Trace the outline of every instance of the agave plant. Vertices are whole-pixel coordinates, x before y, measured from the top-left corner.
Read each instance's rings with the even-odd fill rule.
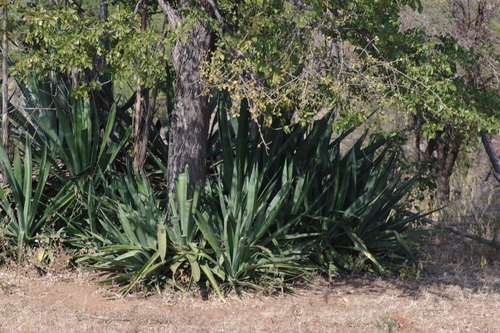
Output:
[[[9,188],[4,189],[0,187],[0,206],[3,212],[4,218],[0,227],[17,247],[17,260],[22,261],[24,247],[34,244],[37,233],[41,231],[42,227],[47,227],[48,221],[48,217],[54,213],[55,209],[54,205],[47,205],[47,199],[44,195],[44,191],[49,173],[50,165],[47,161],[47,152],[45,148],[41,153],[41,160],[37,163],[34,161],[29,137],[25,143],[22,155],[20,146],[15,146],[13,160],[11,164],[7,153],[1,144],[0,147],[0,162],[4,177],[8,179]],[[34,174],[33,169],[38,171]]]
[[[283,208],[295,199],[297,206],[301,204],[299,197],[292,187],[292,164],[286,163],[278,168],[273,168],[274,163],[261,163],[260,158],[266,155],[256,140],[252,140],[249,131],[249,115],[246,103],[243,101],[239,118],[228,123],[225,105],[219,106],[218,111],[219,130],[218,135],[222,163],[213,169],[217,176],[208,182],[203,197],[206,211],[197,213],[197,222],[204,239],[206,239],[214,253],[213,262],[218,269],[223,271],[228,283],[237,290],[239,286],[247,286],[258,289],[264,281],[281,284],[284,276],[300,274],[298,268],[305,269],[308,267],[298,264],[304,261],[304,250],[306,242],[287,246],[283,240],[298,236],[286,234],[297,219],[284,223],[280,219]],[[234,140],[232,133],[237,133]]]
[[[264,185],[263,176],[255,169],[250,169],[239,189],[233,187],[227,195],[220,179],[217,183],[217,188],[210,193],[211,200],[219,200],[206,203],[212,208],[197,214],[197,222],[202,233],[214,252],[213,262],[219,270],[223,271],[228,283],[237,291],[239,286],[259,288],[262,283],[282,284],[285,276],[290,275],[298,275],[299,270],[307,267],[298,265],[303,259],[303,244],[296,244],[292,246],[279,246],[278,241],[287,238],[285,231],[288,226],[272,231],[278,223],[278,216],[288,200],[291,190],[291,185],[285,186],[276,192],[276,181]]]
[[[200,282],[202,275],[215,283],[213,270],[206,263],[212,259],[205,253],[204,246],[200,246],[196,237],[198,228],[193,220],[197,202],[197,193],[193,199],[186,198],[189,186],[187,173],[182,174],[177,181],[175,192],[170,194],[171,216],[167,222],[168,211],[157,197],[145,175],[132,169],[129,163],[126,174],[115,174],[108,186],[107,195],[98,199],[102,204],[98,217],[107,236],[103,238],[102,234],[92,234],[93,238],[98,238],[105,246],[99,247],[95,253],[85,255],[77,261],[83,263],[92,269],[111,271],[116,275],[99,282],[104,284],[113,282],[120,283],[122,293],[128,293],[136,284],[151,285],[159,289],[169,283],[182,289],[182,282],[175,280],[178,271],[188,271],[189,284]]]
[[[373,136],[365,146],[366,133],[359,138],[345,154],[341,154],[341,145],[354,128],[340,135],[334,141],[333,124],[334,120],[329,114],[307,127],[296,125],[290,127],[290,132],[263,128],[260,139],[270,143],[267,151],[259,147],[258,142],[249,135],[249,118],[243,106],[238,120],[226,121],[227,116],[220,112],[219,125],[221,160],[223,166],[219,166],[222,185],[217,188],[233,200],[232,206],[236,207],[236,196],[232,196],[234,184],[245,184],[245,178],[240,176],[252,174],[249,170],[258,169],[255,173],[261,175],[267,184],[272,184],[274,191],[270,198],[289,186],[294,195],[289,195],[274,222],[266,233],[286,230],[285,244],[304,244],[302,256],[308,255],[312,262],[323,270],[352,271],[354,261],[366,262],[366,267],[382,273],[399,268],[405,259],[416,260],[413,254],[414,244],[407,239],[430,231],[411,231],[411,223],[415,219],[407,219],[396,213],[400,201],[419,178],[415,177],[403,183],[394,173],[397,157],[398,147],[394,144],[396,137]],[[235,192],[247,193],[248,189],[239,189]],[[315,245],[313,249],[306,244],[312,241]],[[248,207],[248,203],[240,202],[241,206]],[[282,244],[277,237],[274,243]],[[221,225],[219,230],[225,230],[225,226]],[[287,224],[282,221],[295,221]]]
[[[165,261],[167,249],[167,236],[165,231],[166,217],[165,210],[161,208],[147,179],[143,174],[132,170],[130,164],[126,174],[114,174],[108,185],[107,195],[96,198],[101,204],[97,217],[105,233],[96,234],[89,232],[90,236],[99,239],[104,246],[99,247],[95,253],[88,254],[80,258],[78,262],[85,263],[92,269],[104,270],[117,273],[112,277],[99,282],[104,284],[114,282],[122,284],[121,290],[125,293],[129,292],[136,284],[140,283],[158,286],[164,284],[167,277]]]
[[[30,138],[33,145],[47,151],[47,159],[51,164],[51,181],[52,191],[56,194],[52,201],[60,203],[56,218],[63,220],[71,234],[80,236],[82,232],[90,231],[95,234],[102,231],[94,213],[100,205],[94,196],[101,196],[98,192],[103,190],[107,171],[111,171],[118,155],[122,150],[130,134],[130,129],[122,133],[119,141],[111,139],[116,129],[117,116],[117,107],[112,107],[109,113],[101,118],[105,119],[105,123],[101,123],[97,110],[92,100],[88,98],[76,98],[72,96],[70,84],[65,83],[64,79],[52,83],[44,82],[34,76],[26,83],[20,82],[19,85],[24,94],[28,113],[20,111],[13,113],[17,123],[25,129],[20,135]]]
[[[311,179],[302,208],[303,216],[299,229],[294,232],[318,234],[315,253],[310,257],[316,264],[334,271],[342,270],[350,272],[353,268],[353,257],[369,262],[368,267],[373,267],[381,273],[396,269],[407,258],[416,260],[411,249],[413,244],[407,239],[424,231],[409,231],[411,223],[415,219],[407,219],[395,213],[401,200],[419,178],[417,176],[401,184],[400,178],[393,175],[397,159],[397,148],[392,143],[394,139],[375,135],[367,145],[362,147],[367,135],[361,136],[343,156],[340,151],[340,145],[345,138],[345,134],[331,142],[331,120],[323,119],[313,124],[312,128],[299,145],[306,145],[315,149],[304,150],[297,146],[290,146],[285,148],[304,152],[293,156],[297,166],[296,174]],[[311,145],[309,138],[316,144]]]
[[[413,244],[407,239],[421,232],[410,229],[411,220],[395,213],[398,204],[417,178],[402,183],[394,174],[397,157],[397,149],[390,138],[375,136],[366,144],[365,134],[343,155],[339,147],[349,132],[333,140],[332,119],[327,117],[307,127],[292,126],[289,132],[262,128],[261,138],[256,139],[250,133],[250,117],[244,100],[239,118],[229,118],[225,112],[229,99],[218,98],[218,131],[212,137],[210,175],[203,192],[197,187],[190,197],[188,169],[177,181],[166,202],[158,199],[144,175],[128,171],[127,175],[116,175],[107,187],[109,191],[97,200],[102,204],[97,214],[106,236],[96,235],[105,246],[81,259],[91,263],[92,268],[111,270],[117,274],[114,280],[123,283],[125,293],[139,282],[159,286],[169,282],[182,289],[186,286],[180,277],[187,278],[187,289],[194,283],[210,283],[222,299],[222,285],[228,284],[238,291],[240,286],[258,288],[265,284],[282,284],[285,277],[299,277],[305,270],[316,269],[324,271],[353,271],[356,261],[363,261],[367,269],[383,273],[398,268],[405,259],[413,259]],[[262,138],[271,144],[265,148],[260,143]]]

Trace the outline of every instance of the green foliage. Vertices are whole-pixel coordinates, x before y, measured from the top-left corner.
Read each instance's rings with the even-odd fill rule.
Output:
[[[453,127],[454,133],[462,138],[467,139],[471,133],[478,133],[483,129],[490,131],[497,128],[494,110],[500,96],[496,93],[482,89],[478,89],[470,84],[464,76],[478,59],[477,54],[473,49],[466,49],[459,45],[457,40],[449,36],[435,37],[431,39],[423,34],[419,29],[405,31],[407,38],[407,46],[412,49],[413,53],[405,59],[401,59],[399,65],[401,69],[407,76],[402,78],[402,82],[406,81],[405,88],[400,97],[407,109],[414,114],[427,120],[422,125],[422,134],[431,139],[447,128]]]
[[[239,119],[228,122],[224,110],[231,107],[221,99],[219,110],[220,143],[222,164],[213,173],[220,175],[215,185],[217,196],[225,199],[217,206],[244,207],[244,212],[237,213],[223,211],[219,213],[221,222],[212,222],[219,227],[211,227],[215,230],[226,230],[227,216],[236,216],[234,223],[248,223],[253,220],[247,216],[265,205],[257,200],[280,203],[279,213],[273,226],[265,232],[272,234],[273,243],[280,243],[280,236],[287,245],[294,245],[306,251],[308,240],[314,239],[315,248],[301,253],[326,270],[349,271],[354,269],[351,258],[356,258],[357,263],[367,261],[367,266],[380,272],[396,269],[408,258],[415,260],[412,253],[413,244],[405,240],[419,233],[408,230],[412,220],[394,213],[403,198],[417,181],[417,176],[402,183],[394,173],[398,156],[397,137],[374,136],[365,145],[366,133],[345,154],[341,154],[341,146],[354,128],[332,141],[334,124],[330,114],[306,127],[298,125],[289,127],[289,134],[282,130],[262,128],[261,137],[251,139],[249,127],[250,114],[243,101]],[[265,149],[260,140],[272,143]],[[260,229],[258,224],[251,229]],[[218,244],[228,244],[221,240]],[[210,213],[212,218],[218,214]]]
[[[415,245],[408,239],[422,233],[408,228],[415,218],[405,218],[394,211],[417,177],[403,183],[393,175],[398,148],[391,145],[393,138],[374,136],[366,145],[364,135],[343,155],[339,150],[348,133],[332,141],[332,120],[327,117],[314,123],[308,129],[298,125],[290,127],[290,133],[267,129],[260,134],[273,145],[263,146],[258,138],[252,138],[249,123],[251,114],[243,101],[239,117],[228,120],[227,109],[229,101],[221,93],[218,114],[219,128],[212,155],[215,159],[211,168],[212,175],[202,194],[198,188],[191,191],[187,172],[177,180],[174,192],[170,193],[168,203],[171,207],[171,217],[167,220],[167,211],[151,188],[145,176],[129,170],[126,175],[114,175],[105,195],[98,200],[103,204],[97,214],[107,236],[93,235],[106,245],[95,252],[84,256],[80,261],[91,263],[90,268],[113,271],[116,275],[102,283],[117,282],[123,284],[122,291],[128,292],[139,283],[159,288],[169,283],[183,290],[194,285],[210,284],[222,299],[226,285],[238,291],[242,288],[260,289],[267,286],[283,286],[287,279],[301,277],[306,270],[319,270],[325,272],[349,272],[361,268],[385,274],[403,267],[408,260],[416,261],[413,252]]]
[[[102,206],[97,213],[98,219],[106,233],[87,236],[97,238],[106,245],[94,252],[79,259],[79,262],[85,262],[90,269],[94,269],[117,272],[116,276],[101,281],[101,283],[108,283],[115,282],[123,285],[121,290],[127,294],[136,284],[155,285],[164,285],[167,276],[165,262],[167,248],[165,231],[166,213],[160,206],[145,175],[133,171],[129,164],[127,173],[123,175],[117,174],[112,177],[105,196],[98,199]],[[168,260],[172,260],[170,255]]]
[[[226,110],[228,100],[221,93],[218,111],[219,139],[223,163],[218,165],[214,171],[217,177],[208,181],[204,197],[206,211],[198,213],[197,222],[203,235],[214,252],[214,260],[227,277],[227,281],[236,291],[239,286],[259,288],[261,283],[282,285],[286,276],[299,276],[304,269],[308,269],[307,265],[298,265],[304,263],[306,254],[304,250],[308,242],[298,243],[291,246],[283,246],[278,243],[294,236],[286,233],[298,219],[294,219],[282,226],[277,228],[282,222],[282,212],[291,201],[293,177],[291,165],[286,163],[276,167],[272,159],[262,162],[261,157],[266,155],[265,149],[257,139],[251,141],[249,130],[250,115],[247,103],[242,102],[240,116],[228,123]],[[279,146],[280,142],[275,142],[272,146]],[[237,133],[235,138],[230,133]]]
[[[198,239],[191,241],[184,234],[184,230],[196,230],[194,219],[194,207],[191,200],[185,200],[188,189],[187,174],[182,174],[175,193],[170,195],[176,199],[170,204],[180,207],[186,207],[185,211],[167,221],[167,210],[160,206],[162,200],[158,200],[145,176],[132,170],[129,164],[126,175],[115,175],[109,185],[107,195],[99,200],[103,206],[98,212],[99,220],[108,237],[103,240],[101,235],[93,235],[107,245],[92,253],[85,255],[78,260],[90,269],[110,271],[116,275],[99,282],[104,284],[112,282],[122,284],[121,291],[128,294],[136,285],[159,288],[168,284],[182,289],[186,278],[190,285],[201,281],[201,272],[213,282],[216,290],[220,292],[214,278],[215,273],[223,278],[223,273],[212,272],[207,263],[211,258],[207,256]]]
[[[264,180],[264,174],[259,172],[256,167],[251,167],[240,177],[234,169],[232,187],[228,189],[223,187],[223,183],[220,179],[215,183],[216,189],[208,189],[209,193],[206,199],[208,204],[207,211],[198,214],[197,222],[204,237],[210,245],[214,252],[214,260],[227,277],[228,283],[235,289],[239,286],[259,288],[261,283],[275,276],[274,282],[282,283],[285,275],[297,275],[299,265],[296,264],[305,256],[299,250],[301,246],[283,247],[277,246],[277,239],[285,237],[284,228],[271,232],[277,224],[280,211],[286,204],[291,188],[290,184],[276,190],[277,181],[266,184]],[[242,177],[242,183],[238,183],[235,179]],[[296,272],[290,272],[294,267]]]
[[[264,239],[274,245],[264,251],[277,260],[285,260],[287,255],[301,253],[293,258],[291,267],[308,256],[314,263],[330,271],[352,271],[355,267],[352,258],[356,258],[356,264],[367,261],[364,265],[383,273],[397,268],[408,258],[415,260],[412,250],[416,247],[407,238],[418,235],[421,231],[410,231],[409,226],[413,220],[394,213],[399,203],[418,178],[411,179],[401,184],[393,175],[398,148],[390,145],[395,138],[373,137],[367,146],[363,146],[364,137],[358,140],[343,157],[340,152],[340,146],[348,132],[332,142],[332,121],[327,117],[316,122],[308,128],[293,126],[289,135],[281,131],[266,129],[261,133],[265,142],[272,142],[270,150],[266,152],[259,144],[259,139],[249,140],[247,114],[243,108],[238,122],[231,121],[234,131],[225,126],[225,116],[219,117],[223,164],[215,173],[220,175],[216,185],[216,195],[223,200],[219,205],[220,213],[208,213],[200,219],[203,225],[202,232],[212,239],[211,244],[224,244],[230,253],[245,253],[245,242],[261,228],[268,237]],[[248,235],[239,237],[239,242],[232,242],[242,247],[230,247],[230,237],[224,233],[229,229],[239,231],[245,227],[252,231]],[[279,205],[277,216],[270,215],[263,202]],[[286,244],[279,255],[273,252],[280,248],[276,244]],[[232,145],[231,133],[237,133],[236,144]],[[268,216],[275,219],[274,225],[266,220]],[[219,245],[216,251],[223,252],[224,248]],[[259,249],[255,249],[246,253],[259,253]],[[311,238],[315,246],[309,247]],[[262,222],[251,216],[259,216]],[[236,159],[232,157],[234,150]]]
[[[160,287],[170,284],[183,290],[195,285],[211,285],[222,299],[225,288],[283,286],[286,279],[301,277],[307,269],[325,272],[356,270],[358,266],[383,274],[403,267],[405,261],[414,261],[412,237],[422,232],[410,230],[414,218],[406,218],[394,212],[417,178],[401,181],[395,171],[398,150],[395,137],[372,136],[367,142],[366,134],[353,144],[345,139],[375,106],[382,107],[396,103],[411,105],[413,91],[424,92],[429,85],[443,89],[423,96],[430,109],[440,106],[438,97],[453,90],[453,69],[448,58],[440,58],[434,44],[414,45],[410,56],[397,48],[404,36],[398,32],[397,14],[399,6],[413,1],[369,3],[361,0],[348,2],[311,2],[307,11],[279,1],[220,1],[220,10],[231,27],[219,41],[210,64],[205,64],[206,77],[213,90],[212,104],[217,107],[217,131],[211,135],[207,167],[210,176],[204,189],[190,187],[188,170],[178,178],[167,200],[155,191],[145,175],[116,160],[120,153],[124,154],[130,130],[120,130],[121,125],[131,123],[113,106],[108,114],[97,114],[97,100],[86,94],[100,87],[95,57],[102,57],[110,65],[102,70],[113,74],[112,81],[137,69],[151,79],[159,78],[165,69],[163,56],[149,51],[153,44],[172,42],[181,35],[185,41],[189,27],[206,14],[201,8],[186,14],[185,24],[172,32],[171,41],[156,37],[154,31],[139,29],[139,19],[125,7],[116,8],[106,22],[87,17],[81,9],[36,7],[24,16],[31,28],[26,40],[34,47],[13,73],[24,78],[20,84],[32,114],[16,113],[17,124],[26,129],[15,134],[26,139],[25,154],[17,152],[12,166],[5,152],[0,152],[12,188],[1,192],[3,209],[9,215],[8,236],[22,249],[51,217],[71,235],[71,245],[91,244],[93,249],[78,260],[89,268],[114,272],[104,283],[119,282],[125,294],[140,285]],[[408,88],[401,96],[394,89],[392,78],[407,78]],[[34,187],[32,182],[32,155],[36,156],[39,182]],[[75,90],[69,78],[75,68],[82,76]],[[168,76],[168,96],[173,99],[174,79]],[[412,70],[424,84],[408,78]],[[156,147],[157,154],[167,153],[165,145]],[[434,77],[437,67],[448,75]],[[336,138],[335,130],[339,128],[348,130]],[[340,151],[344,143],[351,147],[345,154]],[[161,169],[162,156],[154,156]],[[219,22],[209,18],[214,29]],[[383,95],[392,97],[386,101],[377,97]],[[108,39],[109,49],[101,40]],[[414,102],[421,107],[422,99]]]
[[[350,257],[361,257],[368,261],[370,266],[383,273],[387,270],[396,269],[406,257],[415,260],[410,249],[411,244],[404,240],[411,235],[405,233],[411,220],[406,220],[393,212],[400,201],[417,179],[416,177],[400,185],[399,178],[393,176],[394,168],[397,155],[396,150],[390,151],[391,140],[381,137],[372,138],[366,147],[362,147],[364,136],[359,139],[343,157],[339,152],[343,137],[328,144],[328,122],[324,120],[315,124],[310,134],[318,133],[317,150],[309,153],[299,173],[307,179],[311,179],[304,203],[306,207],[304,219],[302,223],[303,232],[316,233],[320,235],[316,243],[316,253],[310,257],[313,261],[330,270],[353,270],[352,263],[348,261]]]
[[[388,106],[398,103],[391,95],[399,83],[394,70],[399,60],[408,54],[401,54],[405,36],[399,32],[399,11],[403,6],[420,7],[420,1],[380,1],[375,4],[369,1],[310,1],[303,5],[277,1],[247,2],[221,1],[220,8],[229,26],[240,28],[229,29],[219,41],[211,62],[205,67],[210,86],[230,90],[235,101],[245,98],[252,101],[250,109],[254,116],[265,115],[265,125],[270,125],[277,117],[282,119],[281,125],[300,122],[303,126],[312,121],[315,114],[327,110],[334,110],[338,115],[335,127],[345,130],[361,123],[363,118],[373,110],[374,104]]]
[[[6,189],[0,188],[0,205],[2,209],[2,219],[0,231],[4,232],[17,247],[17,260],[19,263],[23,259],[22,255],[25,248],[34,244],[37,234],[47,224],[50,215],[56,212],[52,206],[46,207],[47,199],[44,193],[47,179],[49,174],[50,166],[47,160],[47,149],[42,150],[40,162],[36,163],[33,157],[30,139],[26,139],[22,158],[21,148],[16,145],[12,165],[4,148],[0,144],[0,161],[3,175],[8,181],[9,187]],[[33,170],[37,170],[34,176]]]
[[[189,173],[187,167],[185,173],[180,175],[178,179],[175,182],[175,193],[169,192],[170,214],[169,223],[171,227],[169,234],[171,241],[178,246],[187,246],[195,241],[197,232],[198,231],[195,223],[194,218],[198,203],[200,191],[199,187],[195,189],[192,194],[192,198],[189,198]]]
[[[57,218],[62,219],[65,225],[71,224],[75,225],[88,224],[92,233],[96,233],[99,229],[94,212],[99,204],[89,193],[96,195],[105,188],[105,174],[111,170],[118,155],[123,148],[130,134],[130,129],[121,134],[121,141],[112,142],[111,136],[117,125],[116,108],[111,109],[105,124],[100,123],[93,100],[72,97],[69,84],[59,83],[49,84],[43,83],[39,80],[34,79],[24,86],[24,91],[29,94],[29,100],[35,105],[46,105],[42,112],[32,112],[30,119],[24,119],[24,114],[18,113],[18,117],[27,129],[21,134],[31,138],[39,146],[47,150],[48,155],[47,159],[52,165],[51,171],[52,189],[57,194],[49,200],[58,207]],[[55,94],[48,94],[52,90]],[[70,228],[71,233],[76,230]],[[81,226],[75,228],[82,230]]]
[[[415,259],[410,248],[414,246],[405,240],[417,233],[409,232],[408,227],[412,220],[407,219],[394,213],[400,201],[415,183],[418,176],[403,183],[394,174],[395,163],[397,159],[397,147],[392,146],[393,138],[374,136],[367,145],[363,147],[364,135],[343,156],[340,152],[342,143],[349,132],[332,141],[332,121],[327,117],[316,122],[306,129],[299,126],[294,128],[288,137],[272,137],[272,142],[281,146],[279,150],[271,152],[274,165],[279,166],[287,165],[286,160],[292,161],[295,192],[293,201],[288,204],[284,220],[291,220],[290,216],[300,216],[297,225],[287,232],[305,235],[316,235],[314,252],[310,256],[312,261],[329,270],[350,271],[354,268],[349,258],[363,258],[368,261],[368,265],[382,273],[388,270],[396,269],[407,258]]]
[[[106,21],[96,19],[75,8],[58,6],[52,7],[38,6],[27,10],[23,17],[30,29],[25,42],[33,47],[28,54],[20,63],[16,64],[13,74],[19,75],[25,80],[28,74],[34,72],[45,78],[51,75],[54,70],[69,77],[75,69],[80,73],[80,81],[73,93],[75,97],[86,97],[91,90],[101,88],[101,83],[98,76],[108,73],[114,75],[115,80],[121,76],[132,77],[138,69],[144,74],[142,83],[149,87],[153,86],[155,79],[164,75],[165,66],[163,53],[154,51],[167,41],[162,38],[152,29],[140,30],[140,17],[134,14],[129,7],[121,6],[114,7]],[[98,57],[106,61],[106,67],[99,69]]]
[[[393,333],[393,329],[397,329],[399,327],[399,323],[395,320],[391,318],[389,318],[385,315],[384,315],[380,317],[380,320],[375,321],[373,324],[376,328],[383,332],[389,333]]]
[[[131,130],[119,131],[120,125],[123,121],[117,117],[117,108],[113,106],[108,114],[98,117],[94,99],[74,97],[66,76],[52,73],[54,81],[42,81],[38,75],[31,75],[24,81],[16,80],[24,98],[24,104],[20,109],[12,108],[11,121],[17,127],[12,130],[12,139],[28,142],[24,147],[25,153],[14,161],[13,168],[20,168],[22,163],[27,164],[24,170],[31,173],[38,168],[31,162],[32,155],[42,166],[39,173],[35,172],[32,176],[37,179],[37,191],[42,192],[43,208],[37,207],[39,199],[33,200],[34,206],[27,207],[23,201],[29,200],[28,189],[31,185],[26,175],[22,180],[20,171],[14,174],[18,179],[11,184],[26,182],[22,188],[25,196],[17,195],[12,197],[19,207],[25,206],[23,215],[36,215],[25,219],[23,229],[33,228],[23,237],[28,237],[24,242],[31,243],[35,232],[51,233],[53,228],[59,231],[63,228],[74,239],[69,239],[73,245],[87,246],[80,238],[102,233],[101,239],[106,237],[105,232],[98,222],[96,214],[101,204],[97,199],[107,190],[107,174],[117,166],[117,155],[124,152],[124,147]],[[18,186],[13,185],[6,191],[19,192]],[[8,222],[13,226],[18,224],[11,215]],[[42,208],[46,210],[45,215],[37,215]],[[5,157],[3,162],[7,167],[10,163]],[[29,219],[37,221],[30,227]]]

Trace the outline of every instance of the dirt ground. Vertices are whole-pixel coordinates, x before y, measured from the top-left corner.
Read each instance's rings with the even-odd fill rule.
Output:
[[[94,285],[96,274],[77,271],[52,273],[43,276],[37,275],[34,270],[24,267],[0,267],[0,332],[69,332],[163,332],[342,332],[500,332],[500,265],[494,260],[496,254],[478,257],[455,247],[446,247],[446,251],[442,251],[444,245],[433,242],[422,255],[424,268],[415,281],[404,281],[400,276],[385,279],[373,277],[348,277],[297,288],[297,294],[282,293],[272,296],[249,294],[239,298],[229,295],[226,305],[213,296],[204,301],[199,293],[185,294],[165,291],[161,296],[156,294],[148,296],[139,293],[120,298],[113,288]],[[473,243],[468,243],[467,249],[476,248]]]

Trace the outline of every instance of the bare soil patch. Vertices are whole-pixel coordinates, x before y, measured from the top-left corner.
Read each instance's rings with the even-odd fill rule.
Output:
[[[364,277],[339,278],[329,282],[321,280],[315,285],[297,287],[297,294],[282,293],[272,296],[256,294],[247,294],[240,298],[230,295],[228,305],[211,296],[204,300],[199,293],[184,294],[166,291],[161,295],[146,295],[138,293],[121,298],[112,287],[95,286],[96,274],[77,271],[52,272],[44,276],[37,275],[34,270],[24,267],[0,267],[0,332],[99,332],[104,333],[121,332],[343,332],[500,332],[500,265],[490,258],[487,266],[470,251],[465,254],[461,246],[472,247],[473,243],[448,236],[444,247],[441,237],[436,236],[429,240],[422,254],[424,269],[415,281],[405,281],[399,277],[386,278]],[[463,254],[455,257],[454,252]]]

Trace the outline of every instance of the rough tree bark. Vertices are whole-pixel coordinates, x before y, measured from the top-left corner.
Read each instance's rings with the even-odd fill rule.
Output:
[[[176,87],[174,101],[174,107],[170,121],[169,140],[168,173],[168,190],[172,190],[174,186],[174,180],[189,167],[190,178],[193,183],[203,183],[205,176],[205,164],[210,115],[209,102],[209,95],[206,91],[201,71],[202,62],[209,60],[215,37],[207,23],[200,18],[192,27],[187,40],[177,40],[172,49],[172,60],[176,76]],[[176,30],[178,26],[183,24],[184,18],[180,16],[179,12],[168,3],[163,0],[158,0],[159,5],[165,14],[172,29]],[[182,0],[178,4],[179,8],[189,8],[194,6],[192,1]],[[203,0],[197,4],[209,8]]]
[[[149,98],[148,93],[141,81],[143,73],[137,73],[137,84],[136,99],[134,119],[134,127],[133,154],[134,158],[133,165],[136,170],[140,170],[145,163],[146,159],[147,147],[149,139],[149,133],[152,120],[152,113],[149,109]],[[141,24],[141,29],[146,31],[147,25],[147,15],[148,1],[144,0],[142,1]],[[141,68],[140,60],[137,67]]]
[[[427,157],[432,157],[434,151],[436,154],[437,160],[435,172],[437,189],[436,194],[437,199],[442,203],[448,201],[450,196],[450,178],[461,147],[461,140],[453,134],[453,129],[450,128],[429,141],[426,151]]]
[[[5,150],[9,153],[9,129],[8,106],[8,35],[7,31],[8,25],[8,6],[6,3],[3,8],[3,38],[2,45],[3,49],[2,74],[2,144]],[[5,185],[7,181],[6,176],[2,181],[3,185]]]

